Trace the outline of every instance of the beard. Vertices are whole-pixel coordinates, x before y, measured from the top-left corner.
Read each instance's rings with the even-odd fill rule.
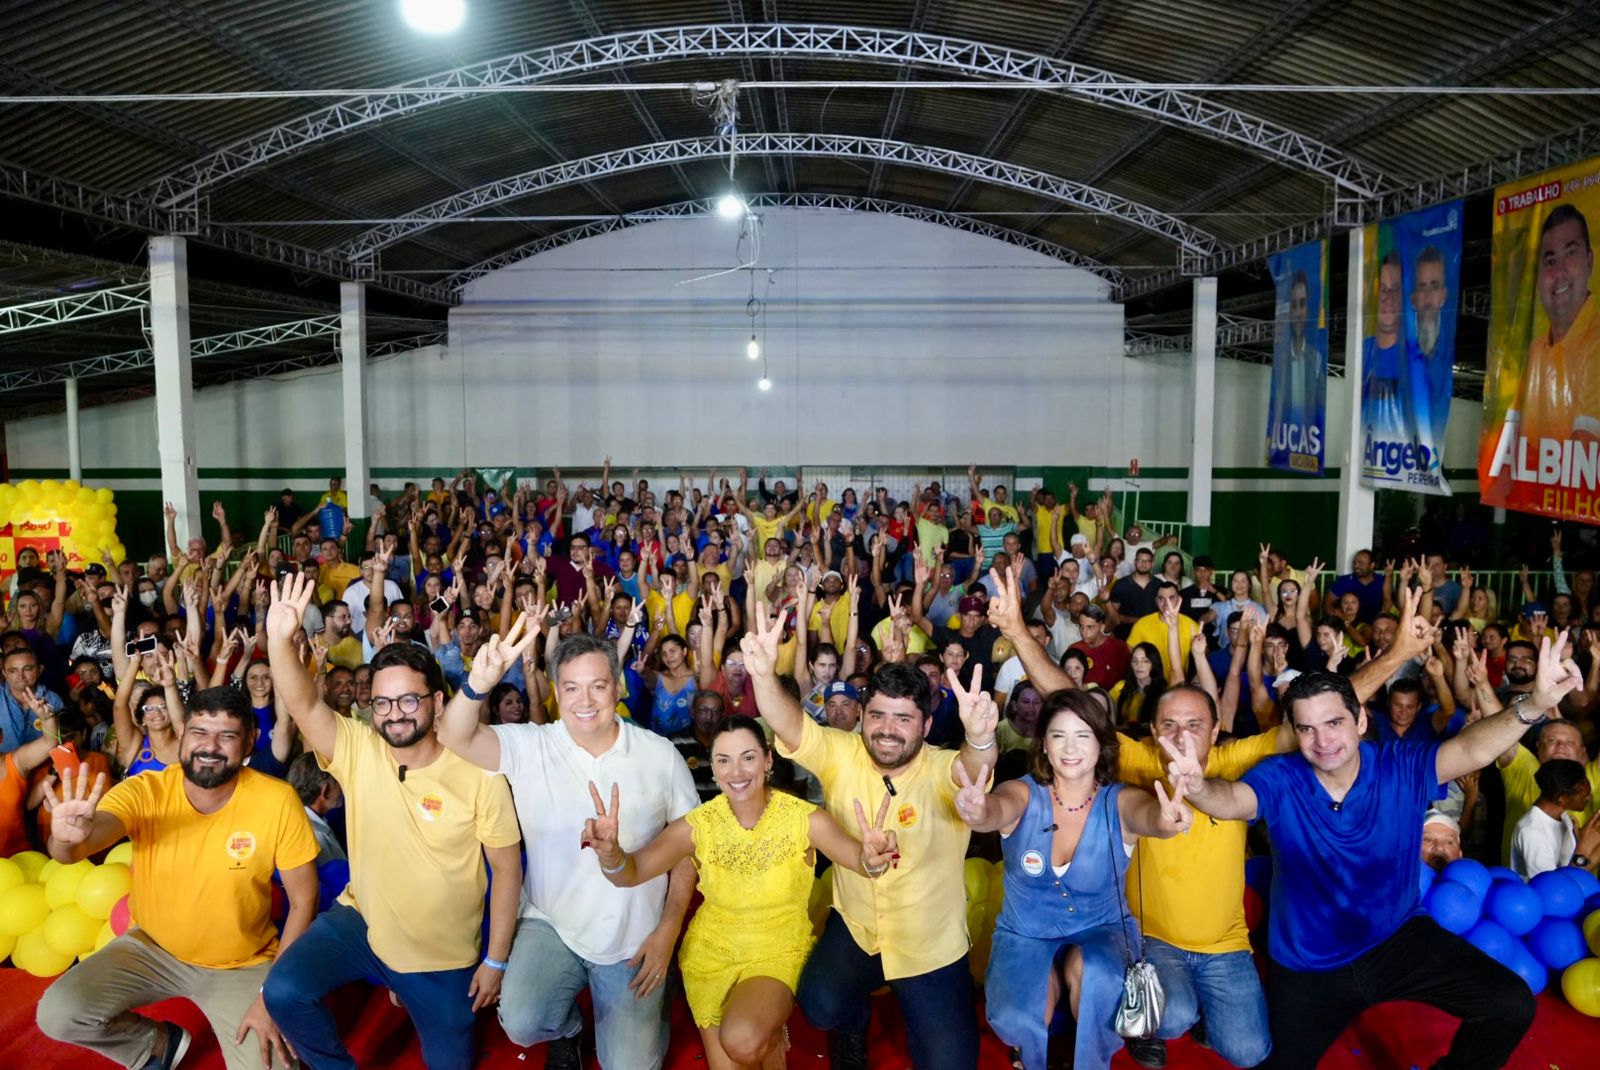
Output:
[[[878,738],[868,738],[864,736],[863,739],[871,757],[878,766],[887,769],[898,769],[904,767],[917,757],[923,747],[923,740],[905,741],[884,737],[883,743],[900,748],[887,759],[878,751]]]
[[[422,718],[420,709],[417,714],[384,722],[379,732],[391,748],[402,749],[415,745],[433,732],[434,722],[432,715]]]
[[[1437,346],[1440,335],[1439,315],[1435,314],[1430,316],[1418,315],[1417,320],[1417,339],[1419,348],[1423,354],[1431,356]]]
[[[1519,664],[1516,668],[1507,667],[1504,672],[1505,680],[1517,684],[1526,684],[1532,682],[1537,674],[1532,670],[1526,669]]]
[[[181,765],[186,779],[201,789],[212,789],[225,784],[237,776],[242,768],[242,763],[234,764],[227,763],[225,756],[215,752],[195,751],[181,758]],[[196,760],[203,757],[221,759],[223,764],[211,766],[200,766]]]

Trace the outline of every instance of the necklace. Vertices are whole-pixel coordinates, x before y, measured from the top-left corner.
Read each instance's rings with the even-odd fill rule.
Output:
[[[1082,802],[1076,805],[1070,806],[1063,803],[1053,784],[1050,790],[1054,801],[1057,806],[1062,808],[1064,812],[1071,813],[1083,810],[1092,803],[1098,791],[1098,784],[1093,788],[1089,796]]]

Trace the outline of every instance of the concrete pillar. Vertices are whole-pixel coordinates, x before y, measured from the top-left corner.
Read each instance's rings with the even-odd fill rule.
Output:
[[[1365,281],[1363,277],[1366,231],[1359,227],[1349,232],[1346,329],[1345,380],[1348,397],[1346,445],[1341,464],[1338,521],[1337,560],[1329,569],[1336,574],[1348,571],[1354,552],[1371,545],[1375,514],[1375,490],[1361,481],[1364,448],[1361,397],[1361,385],[1364,373],[1364,323]]]
[[[363,283],[344,281],[341,285],[341,325],[340,340],[345,469],[344,483],[349,502],[349,515],[356,520],[366,519],[368,511],[369,466],[366,441],[366,291]]]
[[[177,508],[176,529],[180,541],[204,534],[197,485],[187,269],[186,239],[176,236],[158,236],[149,240],[150,282],[150,325],[155,374],[157,430],[162,496]]]
[[[65,380],[67,448],[69,471],[69,479],[82,481],[81,444],[79,418],[79,384],[76,376]]]
[[[1193,353],[1191,365],[1192,441],[1188,495],[1188,550],[1195,554],[1209,553],[1212,504],[1217,337],[1217,280],[1214,276],[1194,279],[1192,322]]]

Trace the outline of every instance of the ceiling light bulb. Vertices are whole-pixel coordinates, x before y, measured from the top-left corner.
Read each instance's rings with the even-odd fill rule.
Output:
[[[744,200],[737,194],[733,192],[729,192],[721,197],[716,204],[716,211],[722,218],[731,220],[739,218],[745,214],[747,210]]]
[[[770,391],[772,384],[770,379],[764,376],[758,381],[758,388],[762,391]]]
[[[759,359],[761,352],[761,347],[755,335],[752,335],[746,347],[746,354],[748,359],[752,361]]]
[[[458,29],[464,20],[465,12],[465,0],[401,0],[400,6],[403,19],[414,30],[421,33],[438,35],[451,33]]]

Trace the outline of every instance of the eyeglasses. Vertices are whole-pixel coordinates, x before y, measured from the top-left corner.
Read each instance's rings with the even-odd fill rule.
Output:
[[[372,698],[372,709],[375,715],[387,716],[392,708],[398,708],[399,712],[409,715],[417,712],[423,700],[429,696],[417,693],[408,693],[393,698],[386,696]]]
[[[164,714],[168,712],[168,707],[163,703],[158,704],[146,704],[139,707],[141,713],[147,714],[159,712]]]

